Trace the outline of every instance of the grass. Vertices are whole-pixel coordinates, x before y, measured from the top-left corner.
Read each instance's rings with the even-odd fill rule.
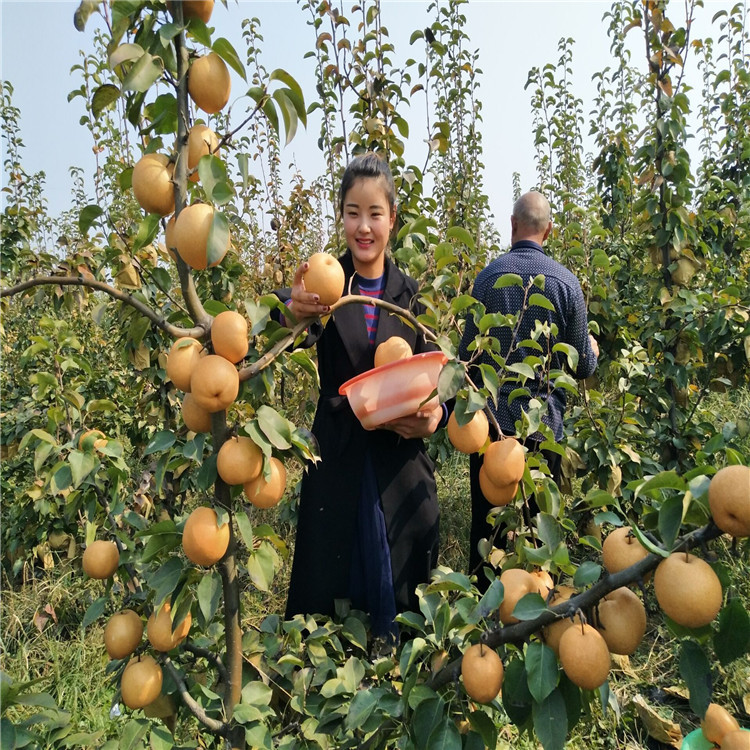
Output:
[[[20,587],[12,587],[4,580],[2,611],[2,670],[18,682],[39,680],[32,690],[50,693],[59,707],[69,712],[76,731],[95,732],[112,729],[109,711],[113,693],[106,672],[108,660],[103,644],[103,628],[95,624],[85,630],[80,626],[87,603],[99,594],[93,590],[99,583],[84,581],[79,571],[66,563],[53,571]],[[42,624],[38,619],[48,605],[57,618],[57,623],[51,616]]]
[[[0,668],[18,681],[41,679],[35,689],[49,692],[60,707],[69,712],[76,731],[101,732],[103,737],[117,737],[123,723],[108,717],[113,693],[106,670],[107,657],[103,647],[101,621],[83,630],[80,625],[88,604],[104,591],[101,582],[84,580],[75,564],[64,562],[53,570],[33,576],[20,584],[3,578],[0,620],[2,626]],[[639,748],[667,748],[648,736],[643,718],[635,705],[639,695],[656,716],[677,724],[685,735],[698,725],[698,718],[691,712],[678,667],[679,640],[668,631],[656,611],[656,603],[649,588],[646,604],[652,614],[644,642],[633,657],[617,659],[609,679],[619,709],[604,712],[597,702],[587,707],[587,715],[572,731],[565,747],[628,750]],[[441,468],[437,478],[441,517],[440,563],[457,570],[466,570],[470,516],[468,457],[455,453]],[[269,523],[287,544],[290,553],[267,593],[246,585],[243,595],[243,627],[254,627],[270,612],[283,612],[293,546],[293,528],[283,507],[261,512],[249,507],[248,514],[253,527]],[[750,658],[746,655],[726,668],[713,664],[713,699],[730,710],[744,726],[750,726]],[[731,421],[739,425],[750,411],[750,391],[739,391],[730,397],[712,393],[707,402],[721,425]],[[721,558],[732,561],[737,585],[733,594],[750,604],[750,561],[725,546],[725,540]],[[498,748],[538,749],[539,743],[509,725],[501,728]],[[289,487],[295,487],[301,475],[299,468],[290,467]],[[750,455],[750,434],[743,435],[739,448]],[[48,604],[50,613],[45,624],[38,619]]]

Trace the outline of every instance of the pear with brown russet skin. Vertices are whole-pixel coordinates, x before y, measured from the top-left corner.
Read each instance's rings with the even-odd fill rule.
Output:
[[[723,597],[721,582],[709,564],[700,558],[687,552],[675,552],[658,564],[654,576],[654,591],[661,610],[678,624],[691,628],[699,628],[712,622],[721,608]]]

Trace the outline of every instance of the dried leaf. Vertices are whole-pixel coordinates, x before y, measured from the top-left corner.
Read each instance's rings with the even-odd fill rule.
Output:
[[[136,350],[129,352],[129,358],[135,369],[140,371],[150,367],[150,350],[142,341]]]
[[[612,662],[616,669],[620,671],[628,677],[632,679],[639,679],[637,672],[632,668],[630,658],[626,655],[612,654],[611,656]]]
[[[664,692],[668,695],[678,698],[682,700],[689,701],[690,694],[686,687],[678,686],[672,686],[664,688]]]
[[[53,606],[49,603],[44,606],[44,612],[51,617],[56,625],[58,621],[56,613]]]
[[[136,289],[141,287],[141,282],[137,271],[133,265],[129,260],[126,264],[125,262],[116,276],[117,285],[123,288],[132,288]]]
[[[39,632],[40,634],[43,630],[50,617],[37,611],[34,615],[33,619],[33,623]]]
[[[679,748],[683,738],[682,733],[678,724],[661,716],[655,709],[651,707],[641,695],[637,695],[633,698],[632,703],[649,736],[658,741]]]
[[[622,470],[620,466],[613,466],[611,470],[607,485],[607,491],[614,496],[619,494],[622,480]]]

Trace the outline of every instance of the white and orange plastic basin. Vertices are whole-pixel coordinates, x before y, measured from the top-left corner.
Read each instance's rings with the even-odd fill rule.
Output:
[[[365,429],[373,429],[394,419],[413,414],[422,408],[434,408],[439,402],[436,395],[429,399],[431,393],[436,390],[440,372],[448,359],[442,352],[437,351],[419,354],[389,363],[360,374],[341,385],[338,394],[346,396],[355,414]]]

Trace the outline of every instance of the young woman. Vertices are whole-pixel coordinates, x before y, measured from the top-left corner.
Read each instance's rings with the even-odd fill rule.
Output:
[[[341,384],[374,366],[374,351],[379,343],[397,334],[409,342],[415,354],[435,348],[396,315],[381,314],[378,307],[349,304],[336,309],[324,327],[318,322],[311,327],[307,344],[317,343],[320,394],[312,430],[319,442],[321,461],[308,468],[303,478],[296,540],[286,614],[288,619],[298,613],[334,615],[336,600],[350,599],[353,607],[370,613],[373,638],[392,640],[398,632],[393,621],[397,612],[417,608],[415,586],[429,580],[430,571],[436,565],[439,517],[433,468],[421,439],[433,433],[444,419],[444,407],[411,415],[370,431],[364,429],[338,390]],[[394,180],[386,163],[373,153],[354,158],[345,171],[340,189],[339,204],[348,250],[340,259],[351,293],[377,297],[415,312],[416,282],[401,272],[385,254],[396,217]],[[305,262],[297,270],[290,294],[281,295],[296,318],[325,315],[331,310],[304,288],[303,275],[307,267]]]

